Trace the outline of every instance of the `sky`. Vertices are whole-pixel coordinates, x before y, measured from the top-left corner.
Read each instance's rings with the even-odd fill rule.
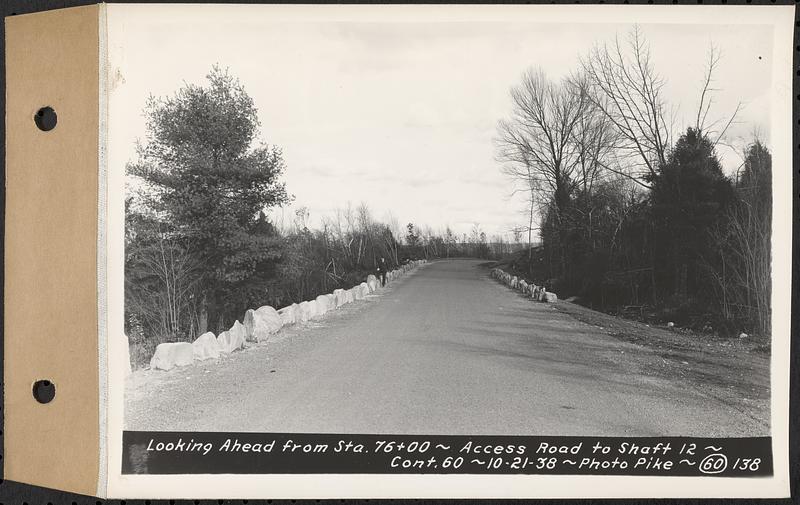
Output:
[[[218,64],[240,79],[259,111],[262,140],[282,148],[287,168],[283,178],[294,201],[290,207],[271,212],[274,220],[290,220],[296,208],[307,207],[312,225],[348,205],[367,204],[377,219],[395,218],[401,225],[411,222],[441,230],[448,225],[458,233],[468,233],[476,222],[488,236],[509,236],[513,227],[525,224],[525,203],[501,169],[495,143],[497,122],[511,112],[509,92],[527,68],[538,66],[555,81],[570,73],[594,44],[625,36],[634,25],[616,20],[542,22],[538,16],[428,16],[421,8],[409,15],[364,18],[315,15],[278,16],[273,6],[154,10],[116,5],[109,11],[110,139],[109,163],[114,171],[135,158],[134,142],[146,134],[142,112],[148,95],[169,96],[186,83],[202,84],[213,64]],[[713,43],[723,54],[715,80],[713,118],[725,118],[741,101],[744,107],[728,134],[730,144],[743,147],[755,129],[769,145],[772,41],[772,27],[761,24],[701,24],[695,19],[691,24],[641,22],[640,28],[649,41],[655,68],[667,81],[665,91],[668,102],[678,110],[678,124],[689,126],[697,106],[708,48]],[[728,172],[742,163],[737,151],[722,147],[719,153]]]

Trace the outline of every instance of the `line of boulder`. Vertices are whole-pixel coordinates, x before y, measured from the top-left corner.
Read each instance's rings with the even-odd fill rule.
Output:
[[[523,279],[508,273],[499,268],[492,268],[492,275],[493,277],[512,289],[519,291],[537,301],[552,303],[556,302],[558,298],[556,294],[546,290],[545,286],[538,286],[533,283],[528,283]]]
[[[193,362],[219,358],[245,348],[247,342],[254,343],[265,342],[284,327],[322,318],[326,314],[343,306],[365,298],[369,294],[375,292],[380,286],[380,282],[375,275],[369,275],[365,281],[349,289],[336,289],[332,293],[320,295],[314,299],[293,304],[277,310],[270,306],[263,306],[257,309],[251,309],[246,312],[242,322],[237,320],[230,329],[216,336],[211,331],[201,335],[192,343],[185,342],[163,343],[158,345],[150,362],[150,368],[154,370],[169,370],[175,367],[189,365]],[[393,281],[409,271],[426,262],[426,260],[414,260],[386,273],[386,284]]]

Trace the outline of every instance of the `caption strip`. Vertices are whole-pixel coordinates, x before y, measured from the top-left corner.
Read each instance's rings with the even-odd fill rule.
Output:
[[[428,436],[386,435],[284,434],[188,432],[145,432],[125,431],[123,435],[122,474],[285,474],[289,473],[390,474],[545,474],[754,477],[772,476],[771,438],[607,437]]]

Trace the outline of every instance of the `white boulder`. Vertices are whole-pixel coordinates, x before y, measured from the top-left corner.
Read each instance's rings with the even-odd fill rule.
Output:
[[[327,295],[320,295],[315,299],[317,310],[316,317],[321,317],[330,310],[330,301]]]
[[[228,331],[237,339],[242,340],[242,348],[245,347],[244,343],[246,340],[246,330],[243,324],[236,320],[232,326]]]
[[[255,310],[248,308],[243,319],[243,324],[245,328],[245,337],[246,341],[252,342],[256,342],[257,340],[255,336],[255,328],[256,324],[255,319]]]
[[[345,304],[348,303],[346,299],[346,291],[343,289],[336,289],[333,293],[335,300],[336,307],[340,307]]]
[[[300,302],[299,304],[295,304],[296,306],[294,313],[295,324],[304,323],[307,319],[307,308],[303,304],[308,302]]]
[[[245,315],[244,324],[246,340],[256,342],[260,342],[269,338],[269,335],[273,334],[280,330],[283,325],[283,321],[277,311],[272,306],[263,306],[255,310],[248,310]]]
[[[315,302],[303,301],[298,306],[296,321],[299,322],[305,322],[311,319],[316,314]]]
[[[378,289],[379,283],[377,279],[374,275],[370,274],[367,278],[366,283],[370,292],[373,292]]]
[[[557,302],[558,299],[556,294],[551,292],[545,292],[545,297],[544,301],[548,303],[553,303]]]
[[[222,351],[216,338],[212,332],[207,332],[200,336],[191,344],[193,349],[193,358],[197,360],[218,359]]]
[[[244,348],[246,339],[246,331],[244,326],[237,320],[229,330],[221,333],[217,336],[217,340],[223,353],[230,353]]]
[[[365,298],[370,292],[370,290],[367,283],[366,282],[362,282],[358,287],[360,288],[361,292],[362,298]]]
[[[255,311],[255,313],[261,321],[262,324],[266,326],[270,334],[278,332],[282,326],[282,322],[278,313],[272,306],[262,306]]]
[[[177,366],[184,366],[192,364],[193,360],[193,348],[192,344],[185,342],[177,343],[163,343],[158,345],[150,362],[150,368],[156,370],[169,370]]]
[[[281,319],[283,326],[291,325],[296,323],[297,319],[298,304],[293,304],[277,311]]]

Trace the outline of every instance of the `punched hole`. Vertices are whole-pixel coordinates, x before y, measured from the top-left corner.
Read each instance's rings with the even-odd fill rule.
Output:
[[[34,398],[40,403],[46,404],[52,401],[55,396],[55,384],[48,380],[39,380],[34,383],[32,390]]]
[[[43,131],[49,131],[55,128],[57,121],[57,115],[55,111],[52,107],[47,106],[39,109],[34,116],[34,122],[39,129]]]

